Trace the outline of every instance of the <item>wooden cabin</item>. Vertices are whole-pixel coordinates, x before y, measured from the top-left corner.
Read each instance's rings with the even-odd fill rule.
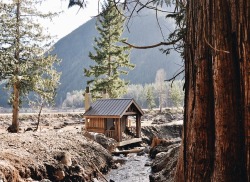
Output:
[[[84,113],[86,130],[90,132],[103,133],[108,137],[113,138],[118,142],[122,142],[122,134],[125,130],[129,130],[130,132],[134,132],[135,136],[134,141],[136,141],[136,138],[141,140],[141,117],[143,114],[143,112],[137,103],[132,99],[128,99],[125,98],[121,99],[100,99],[88,106],[88,103],[85,103],[85,106],[87,106],[86,112]],[[130,123],[129,116],[134,116],[136,124],[133,128]],[[89,99],[86,99],[86,95],[85,98],[88,102]]]

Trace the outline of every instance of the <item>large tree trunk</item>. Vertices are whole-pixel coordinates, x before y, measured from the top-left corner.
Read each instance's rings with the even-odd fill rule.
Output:
[[[182,151],[178,164],[176,175],[176,181],[238,181],[245,181],[249,180],[249,149],[250,105],[250,57],[249,41],[250,5],[249,0],[240,0],[236,1],[230,0],[189,0],[187,6],[187,30],[185,40],[185,77],[186,81],[185,106],[185,110]]]

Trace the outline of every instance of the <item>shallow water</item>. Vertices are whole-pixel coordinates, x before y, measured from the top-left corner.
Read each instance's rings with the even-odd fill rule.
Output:
[[[151,172],[151,167],[149,166],[145,166],[146,163],[150,162],[150,159],[149,159],[147,154],[140,156],[135,155],[137,154],[130,154],[126,157],[118,157],[117,160],[125,160],[125,163],[120,165],[121,166],[117,169],[113,169],[105,176],[108,181],[111,180],[115,181],[116,182],[149,182],[149,176]]]

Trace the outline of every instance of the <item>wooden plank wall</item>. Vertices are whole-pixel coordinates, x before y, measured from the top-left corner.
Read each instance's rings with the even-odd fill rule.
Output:
[[[100,129],[105,130],[105,125],[104,118],[89,118],[91,119],[87,119],[86,129],[88,130],[91,129]]]

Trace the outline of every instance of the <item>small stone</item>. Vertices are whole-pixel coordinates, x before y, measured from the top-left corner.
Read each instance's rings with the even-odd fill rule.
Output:
[[[39,182],[52,182],[48,179],[44,179]]]
[[[114,164],[110,167],[113,169],[117,169],[122,165],[119,163],[115,163],[117,164]]]
[[[64,179],[65,175],[64,171],[60,170],[58,170],[55,172],[55,176],[58,181],[59,179],[59,181]]]
[[[149,162],[149,161],[145,163],[145,166],[151,166],[152,162]]]
[[[140,151],[142,152],[137,153],[137,156],[143,156],[145,154],[144,151]]]
[[[68,152],[63,152],[62,155],[62,157],[60,161],[61,163],[67,166],[71,166],[72,165],[71,154]]]
[[[99,182],[99,180],[95,178],[93,178],[93,182]]]

